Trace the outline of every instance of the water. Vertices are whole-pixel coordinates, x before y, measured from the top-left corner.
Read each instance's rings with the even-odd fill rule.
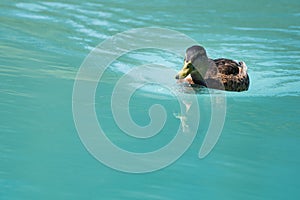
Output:
[[[300,195],[299,157],[300,149],[299,121],[300,83],[300,2],[295,0],[287,1],[222,1],[215,0],[194,2],[174,1],[127,1],[121,2],[115,1],[99,2],[95,1],[66,3],[47,1],[1,1],[1,32],[0,111],[1,115],[0,154],[0,199],[213,199],[299,199]],[[205,46],[210,57],[226,57],[244,61],[248,64],[251,83],[249,91],[242,93],[226,93],[227,101],[226,120],[220,139],[211,153],[204,159],[198,159],[198,152],[209,124],[210,104],[207,94],[198,94],[197,98],[201,104],[201,121],[198,133],[192,145],[183,156],[167,168],[149,174],[130,174],[117,171],[105,166],[91,156],[80,141],[74,124],[72,112],[72,91],[76,74],[81,64],[90,51],[101,42],[113,35],[134,28],[141,28],[151,26],[166,28],[178,31],[187,35]],[[181,68],[182,58],[164,51],[146,50],[133,52],[117,59],[105,74],[103,85],[97,88],[95,105],[98,118],[111,140],[124,149],[136,152],[146,152],[155,150],[167,144],[172,138],[180,122],[172,115],[180,111],[178,103],[172,95],[165,94],[156,86],[141,89],[131,100],[130,105],[133,119],[142,126],[149,123],[148,109],[154,103],[161,103],[166,109],[168,116],[167,126],[159,135],[147,140],[134,139],[122,134],[116,126],[109,108],[109,96],[116,80],[133,67],[138,65],[158,62],[177,70]]]

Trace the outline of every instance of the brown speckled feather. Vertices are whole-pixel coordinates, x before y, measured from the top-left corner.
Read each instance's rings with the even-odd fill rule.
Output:
[[[247,73],[247,68],[245,64],[246,63],[240,62],[239,63],[229,59],[219,58],[220,59],[215,59],[213,60],[218,68],[218,72],[217,77],[221,79],[226,91],[237,91],[239,92],[248,90],[250,82],[249,77]]]
[[[232,60],[223,58],[218,59],[211,60],[214,62],[215,66],[208,69],[208,72],[209,76],[205,77],[206,86],[210,88],[217,89],[219,89],[229,91],[238,91],[236,92],[244,91],[248,90],[250,81],[249,82],[249,77],[247,73],[247,68],[244,62],[236,62]],[[211,71],[215,71],[215,68],[217,68],[217,73],[211,73]]]

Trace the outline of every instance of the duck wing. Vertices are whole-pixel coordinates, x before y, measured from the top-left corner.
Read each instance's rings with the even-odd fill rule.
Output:
[[[233,60],[224,58],[219,58],[217,59],[213,59],[213,60],[217,67],[219,73],[226,75],[235,75],[239,74],[240,69],[238,68],[241,67],[240,63],[237,62]]]
[[[222,82],[226,91],[244,91],[248,90],[250,81],[247,72],[247,67],[245,63],[243,62],[237,62],[231,59],[219,58],[220,59],[216,59],[212,60],[214,61],[216,65],[218,70],[218,74],[217,76]]]

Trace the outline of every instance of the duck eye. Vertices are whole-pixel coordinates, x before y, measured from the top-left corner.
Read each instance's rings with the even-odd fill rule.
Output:
[[[193,69],[193,65],[192,64],[188,64],[187,66],[188,70],[189,68]]]

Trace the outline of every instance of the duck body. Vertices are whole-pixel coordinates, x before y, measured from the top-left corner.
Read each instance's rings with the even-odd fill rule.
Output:
[[[193,86],[202,86],[214,89],[226,90],[227,91],[235,91],[239,92],[248,90],[250,84],[250,80],[247,71],[247,65],[243,62],[237,62],[233,60],[224,58],[212,59],[207,58],[205,49],[200,46],[193,46],[187,49],[183,69],[176,75],[176,79],[184,79],[187,77],[189,83]]]
[[[224,58],[221,58],[217,59],[212,60],[215,64],[217,68],[217,73],[208,77],[204,78],[207,83],[211,82],[212,84],[211,83],[212,88],[217,89],[224,89],[222,88],[223,86],[226,91],[235,91],[239,92],[242,91],[247,91],[249,87],[250,83],[249,77],[247,73],[247,67],[245,63],[243,62],[237,62],[233,60]],[[221,86],[217,83],[222,82]],[[216,86],[215,88],[213,87]]]

